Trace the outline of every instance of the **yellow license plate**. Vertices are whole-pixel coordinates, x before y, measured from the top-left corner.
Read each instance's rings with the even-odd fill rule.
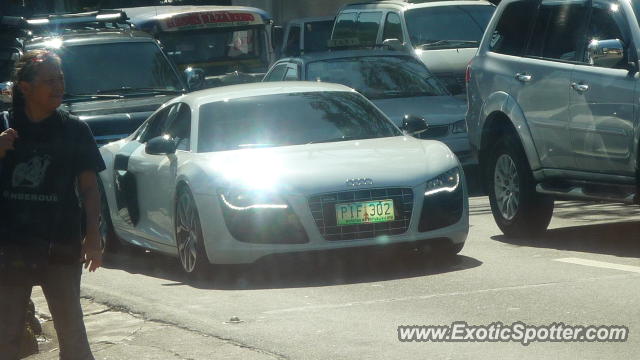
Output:
[[[387,222],[395,220],[395,215],[394,211],[393,200],[376,200],[372,201],[336,204],[336,209],[337,225],[351,225],[375,223]]]

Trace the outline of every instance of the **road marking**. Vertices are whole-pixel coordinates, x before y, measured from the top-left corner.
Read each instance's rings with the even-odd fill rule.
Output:
[[[556,261],[574,264],[593,267],[611,269],[625,271],[629,272],[640,273],[640,266],[635,266],[618,264],[585,259],[575,258],[561,258],[554,261]]]
[[[533,284],[508,286],[495,288],[480,289],[468,291],[460,291],[454,292],[412,296],[393,298],[356,301],[345,303],[310,305],[265,311],[262,313],[267,315],[297,312],[301,312],[323,310],[361,306],[382,304],[407,301],[424,300],[447,297],[478,295],[510,291],[526,290],[540,288],[558,286],[565,286],[569,283],[575,284],[579,283],[625,279],[631,275],[609,275],[590,278],[580,279],[569,281],[563,281]]]

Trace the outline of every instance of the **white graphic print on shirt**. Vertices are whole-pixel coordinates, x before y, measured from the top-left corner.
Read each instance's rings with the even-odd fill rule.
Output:
[[[47,169],[51,163],[51,158],[48,154],[43,156],[35,156],[25,163],[20,163],[15,167],[12,178],[12,184],[14,188],[17,187],[36,188],[41,185],[45,177]]]

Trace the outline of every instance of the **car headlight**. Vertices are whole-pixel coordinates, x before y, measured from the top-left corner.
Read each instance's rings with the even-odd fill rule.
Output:
[[[425,196],[428,196],[443,192],[452,192],[458,189],[460,185],[461,180],[461,176],[459,168],[455,167],[430,180],[426,182]]]
[[[459,222],[463,214],[464,206],[464,196],[461,185],[461,178],[462,174],[460,169],[457,167],[451,169],[428,181],[419,222],[418,227],[419,232],[431,231],[449,226]]]
[[[218,196],[226,226],[230,233],[237,241],[266,244],[297,243],[308,243],[308,237],[298,218],[284,198],[277,194],[261,191],[254,191],[235,189],[219,189]]]
[[[467,133],[467,127],[466,120],[461,120],[452,124],[451,129],[452,134]]]
[[[220,200],[224,207],[233,211],[246,211],[262,209],[263,210],[276,209],[286,209],[290,206],[278,195],[264,192],[235,190],[220,190],[218,193]]]

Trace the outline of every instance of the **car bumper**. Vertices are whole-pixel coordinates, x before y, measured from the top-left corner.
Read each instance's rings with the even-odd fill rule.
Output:
[[[265,256],[279,254],[329,250],[402,244],[410,245],[418,242],[422,245],[428,244],[430,240],[441,242],[443,238],[449,240],[451,244],[460,244],[466,241],[469,228],[468,213],[468,198],[466,184],[462,180],[462,215],[456,223],[448,226],[425,232],[419,232],[418,227],[424,200],[424,196],[416,196],[425,192],[425,184],[413,188],[414,197],[412,214],[407,231],[398,235],[387,235],[370,238],[351,240],[326,240],[317,227],[305,196],[293,196],[287,198],[306,231],[309,241],[301,244],[261,244],[242,242],[235,239],[228,231],[217,198],[211,195],[196,195],[201,220],[206,252],[210,262],[216,264],[236,264],[251,263]]]

